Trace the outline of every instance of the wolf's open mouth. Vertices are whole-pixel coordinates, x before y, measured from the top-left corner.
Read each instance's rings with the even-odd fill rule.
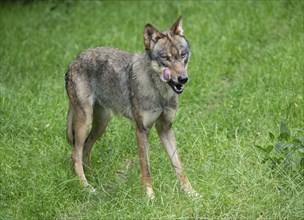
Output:
[[[178,94],[181,94],[183,91],[183,85],[175,82],[172,80],[171,80],[167,82],[173,90],[175,92]]]

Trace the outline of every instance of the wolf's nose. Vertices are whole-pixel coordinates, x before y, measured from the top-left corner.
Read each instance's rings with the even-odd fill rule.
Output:
[[[188,77],[186,76],[179,76],[178,78],[178,82],[182,84],[184,84],[188,81]]]

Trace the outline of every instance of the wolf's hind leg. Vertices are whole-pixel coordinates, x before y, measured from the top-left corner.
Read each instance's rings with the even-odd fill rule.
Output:
[[[101,137],[105,130],[111,117],[111,111],[107,109],[106,110],[103,106],[96,104],[95,105],[93,111],[93,115],[92,128],[89,135],[86,140],[84,145],[83,154],[83,161],[86,166],[90,165],[91,155],[91,151],[95,142],[96,142],[99,137]]]
[[[76,108],[74,108],[73,115],[73,122],[74,138],[75,142],[73,147],[72,156],[73,161],[74,165],[74,169],[76,173],[79,177],[83,186],[85,187],[89,186],[89,185],[85,176],[83,167],[83,163],[82,159],[83,157],[83,151],[85,140],[87,136],[87,133],[88,127],[91,121],[92,113],[92,105],[88,103],[85,105],[79,106]]]

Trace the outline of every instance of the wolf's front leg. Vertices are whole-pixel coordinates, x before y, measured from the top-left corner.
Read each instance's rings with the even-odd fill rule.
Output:
[[[137,128],[136,131],[137,142],[139,158],[140,160],[140,164],[142,179],[142,183],[146,189],[147,196],[151,199],[154,199],[154,194],[152,186],[152,180],[150,171],[149,158],[149,148],[148,141],[149,131],[142,129]]]
[[[198,193],[193,189],[183,168],[183,166],[179,157],[177,149],[176,144],[174,133],[172,128],[172,124],[162,120],[158,120],[156,124],[156,128],[160,139],[166,151],[167,155],[168,155],[175,170],[176,174],[177,177],[181,185],[182,190],[188,194],[189,195],[195,197],[200,197]]]

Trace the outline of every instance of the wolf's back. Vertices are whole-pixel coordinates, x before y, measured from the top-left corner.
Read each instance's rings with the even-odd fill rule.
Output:
[[[129,75],[132,68],[132,64],[134,55],[130,53],[114,48],[103,47],[97,47],[99,48],[88,49],[80,53],[74,61],[69,67],[66,77],[67,93],[71,93],[67,87],[73,87],[73,93],[77,94],[78,99],[86,99],[92,95],[92,104],[97,103],[106,108],[112,109],[113,111],[124,115],[130,118],[131,116],[129,96],[130,85],[129,80],[130,76]]]

